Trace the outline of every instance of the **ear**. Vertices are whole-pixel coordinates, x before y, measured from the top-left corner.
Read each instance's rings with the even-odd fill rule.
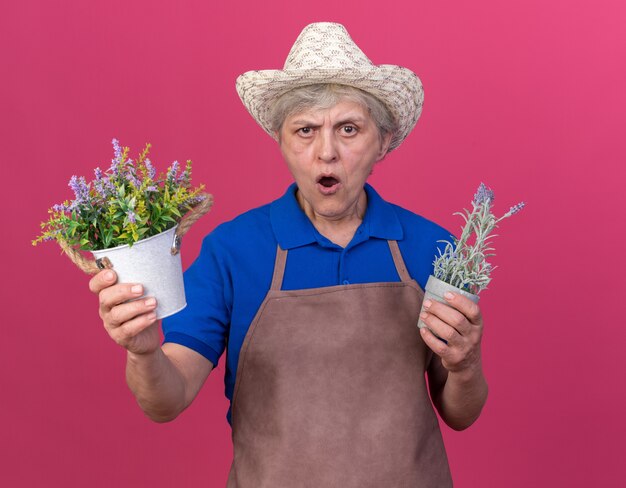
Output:
[[[376,162],[378,162],[384,159],[384,158],[388,152],[392,137],[393,137],[393,133],[389,133],[382,137],[381,140],[381,145],[379,153]]]

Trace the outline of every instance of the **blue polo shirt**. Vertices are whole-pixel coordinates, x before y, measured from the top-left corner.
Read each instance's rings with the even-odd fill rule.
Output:
[[[178,343],[195,350],[215,365],[228,345],[225,379],[225,394],[232,401],[240,349],[250,324],[270,288],[277,245],[288,251],[283,290],[303,289],[358,283],[400,281],[386,240],[397,240],[409,274],[423,288],[433,268],[432,264],[438,248],[445,246],[438,240],[450,240],[451,236],[446,230],[418,215],[383,200],[369,184],[365,186],[368,202],[363,221],[349,244],[344,248],[333,243],[319,233],[301,209],[296,199],[296,185],[292,184],[281,198],[271,203],[249,211],[230,221],[222,224],[204,238],[200,254],[184,274],[187,308],[162,322],[166,342]]]

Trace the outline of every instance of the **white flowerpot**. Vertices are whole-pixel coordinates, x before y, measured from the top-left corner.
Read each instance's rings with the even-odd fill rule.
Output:
[[[91,252],[97,260],[107,257],[110,262],[112,269],[117,273],[118,283],[140,283],[144,289],[144,296],[153,296],[157,299],[156,318],[161,319],[181,311],[186,305],[180,252],[172,253],[172,248],[176,247],[175,240],[176,226],[159,234],[137,242],[131,247],[127,245]]]
[[[424,302],[428,299],[432,301],[436,301],[447,304],[443,294],[449,291],[467,297],[475,303],[479,302],[479,296],[460,289],[445,282],[431,275],[428,280],[425,289]],[[421,328],[427,327],[425,323],[420,319],[418,322],[418,327]],[[424,310],[422,305],[422,310],[420,311],[420,315]]]

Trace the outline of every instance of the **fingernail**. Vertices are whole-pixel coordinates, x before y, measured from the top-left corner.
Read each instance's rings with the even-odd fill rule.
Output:
[[[432,305],[432,301],[429,299],[428,299],[424,301],[423,306],[424,309],[428,309]]]
[[[146,298],[145,303],[144,301],[145,306],[150,307],[156,305],[156,299],[152,297],[147,299]]]
[[[450,292],[447,292],[444,294],[444,298],[448,300],[452,300],[454,298],[454,294]]]
[[[146,317],[150,320],[152,320],[156,319],[156,314],[157,313],[153,312],[151,313]]]
[[[428,314],[426,313],[421,313],[420,316],[421,319],[423,320],[427,318],[428,316]]]
[[[142,293],[142,286],[140,285],[133,285],[131,289],[132,293],[138,294]]]
[[[107,281],[111,281],[114,280],[114,273],[110,271],[106,271],[104,275],[104,277]]]

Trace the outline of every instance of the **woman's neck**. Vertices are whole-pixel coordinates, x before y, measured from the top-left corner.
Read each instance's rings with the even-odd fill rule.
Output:
[[[308,205],[299,192],[296,195],[299,204],[318,232],[332,242],[342,247],[346,247],[352,239],[363,220],[367,206],[367,196],[364,190],[353,206],[344,215],[335,217],[330,217],[316,213],[312,206]]]

